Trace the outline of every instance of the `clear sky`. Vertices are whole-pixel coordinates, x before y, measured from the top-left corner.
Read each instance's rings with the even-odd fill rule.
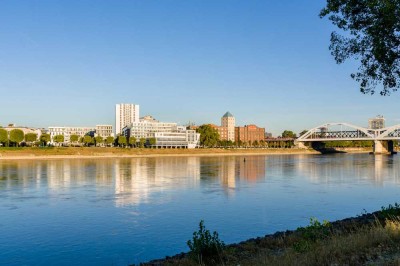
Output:
[[[328,49],[330,34],[334,27],[325,19],[320,19],[318,13],[325,4],[324,0],[239,1],[235,0],[181,0],[102,1],[98,0],[30,1],[2,0],[0,7],[0,125],[11,123],[37,127],[60,126],[90,126],[98,124],[114,124],[115,103],[132,103],[140,105],[142,115],[151,114],[158,120],[185,124],[190,121],[197,124],[210,123],[219,124],[221,116],[228,110],[235,116],[237,125],[256,124],[277,135],[286,129],[298,132],[328,122],[347,122],[366,127],[368,118],[381,114],[385,116],[388,125],[400,124],[400,116],[396,107],[400,95],[395,93],[388,97],[364,95],[359,92],[358,84],[350,78],[350,73],[356,70],[358,65],[352,62],[337,66]]]

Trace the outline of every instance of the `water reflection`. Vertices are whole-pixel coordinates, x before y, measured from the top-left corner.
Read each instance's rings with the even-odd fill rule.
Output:
[[[241,181],[253,183],[264,179],[266,169],[265,156],[250,156],[245,158],[236,156],[224,156],[222,157],[171,157],[122,159],[72,160],[51,160],[35,161],[31,160],[21,161],[9,161],[0,163],[0,176],[2,180],[0,188],[13,188],[17,187],[29,189],[33,187],[47,187],[49,194],[56,194],[61,191],[65,192],[75,187],[94,184],[97,188],[114,187],[115,205],[119,207],[149,202],[151,194],[160,193],[171,190],[184,189],[217,184],[221,186],[230,197],[234,195],[237,182]]]

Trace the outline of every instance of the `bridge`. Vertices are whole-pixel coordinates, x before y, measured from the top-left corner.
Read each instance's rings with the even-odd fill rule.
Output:
[[[305,143],[310,142],[318,142],[341,141],[373,141],[373,153],[377,154],[394,152],[393,141],[396,140],[400,140],[400,125],[393,126],[379,129],[372,129],[361,127],[346,123],[326,123],[310,130],[295,140],[295,144],[300,148],[306,148]]]

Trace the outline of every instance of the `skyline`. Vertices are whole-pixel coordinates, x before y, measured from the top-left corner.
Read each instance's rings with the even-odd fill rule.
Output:
[[[79,1],[58,2],[4,1],[0,4],[0,89],[3,99],[0,106],[0,126],[12,123],[23,126],[45,127],[59,125],[85,126],[99,124],[115,124],[114,104],[122,102],[140,104],[142,115],[151,115],[161,121],[185,124],[190,121],[199,125],[205,123],[219,124],[220,118],[227,110],[233,114],[238,125],[256,124],[277,136],[287,129],[297,133],[328,122],[345,122],[366,127],[369,119],[379,114],[385,117],[387,126],[400,124],[400,115],[395,111],[397,92],[388,97],[364,95],[359,92],[358,85],[349,75],[357,69],[358,63],[336,64],[328,49],[333,26],[325,19],[319,19],[318,14],[327,2],[320,0],[311,3],[304,1],[293,2],[286,0],[278,3],[261,1],[244,2],[238,1],[191,1],[185,2],[163,1],[120,1],[116,4],[109,1]]]

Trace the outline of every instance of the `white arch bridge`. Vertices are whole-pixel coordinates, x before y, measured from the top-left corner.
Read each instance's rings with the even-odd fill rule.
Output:
[[[393,143],[394,140],[400,140],[400,125],[393,126],[379,129],[370,129],[361,127],[346,123],[326,123],[310,130],[295,140],[295,143],[301,148],[305,148],[305,142],[318,142],[341,141],[363,141],[368,140],[374,142],[373,148],[373,152],[378,154],[381,153],[389,153],[394,152]]]

